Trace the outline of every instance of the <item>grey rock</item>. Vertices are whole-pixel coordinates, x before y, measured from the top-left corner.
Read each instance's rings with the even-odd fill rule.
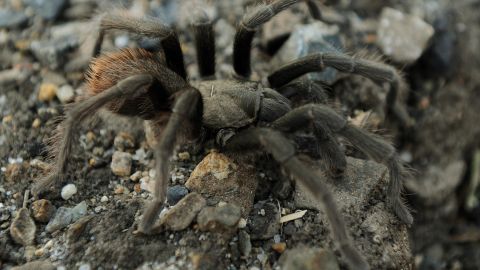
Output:
[[[28,18],[27,17],[24,13],[6,9],[0,9],[0,28],[5,28],[10,29],[19,28],[23,26],[28,22]]]
[[[342,52],[338,49],[343,47],[342,43],[338,34],[340,29],[336,26],[330,26],[321,22],[316,22],[314,23],[297,26],[291,34],[289,38],[276,54],[272,60],[272,66],[277,67],[304,56],[314,53],[322,52],[323,53],[340,53]],[[306,75],[308,79],[315,80],[321,80],[330,84],[336,80],[337,71],[332,68],[327,68],[322,72],[310,73]]]
[[[73,35],[68,36],[64,36],[57,39],[49,40],[37,41],[33,41],[30,46],[30,48],[35,57],[44,65],[54,70],[62,67],[66,60],[65,54],[69,51],[74,49],[78,47],[79,43],[78,38]]]
[[[250,214],[247,225],[252,239],[256,240],[259,239],[269,239],[279,232],[281,226],[280,221],[280,212],[277,205],[275,203],[267,201],[260,201],[254,205],[254,207]]]
[[[395,61],[408,64],[408,63],[412,63],[420,57],[434,33],[433,27],[418,17],[404,14],[400,11],[387,7],[382,10],[378,27],[377,32],[378,37],[377,42],[384,54],[391,57]]]
[[[302,247],[298,247],[287,251],[280,257],[279,262],[282,268],[280,269],[289,270],[294,270],[298,269],[309,270],[314,270],[318,269],[327,270],[339,270],[340,268],[335,256],[330,250],[315,248]]]
[[[50,261],[46,260],[40,260],[36,261],[33,261],[26,263],[22,265],[11,268],[11,270],[53,270],[57,269],[57,267],[53,265]]]
[[[425,169],[423,173],[418,175],[416,180],[411,180],[407,181],[406,186],[418,196],[422,201],[424,203],[431,206],[434,205],[443,205],[445,199],[455,191],[462,180],[466,167],[464,160],[451,161],[447,166],[432,165]]]
[[[237,228],[237,224],[241,217],[241,208],[234,204],[226,203],[215,207],[206,207],[201,210],[197,217],[197,222],[199,226],[200,230],[206,231],[217,232],[230,232]]]
[[[238,248],[239,250],[242,255],[248,257],[251,252],[252,248],[251,240],[250,239],[250,235],[244,230],[240,230],[238,234]]]
[[[411,268],[412,256],[407,231],[407,227],[402,224],[385,201],[389,178],[387,168],[375,162],[347,157],[347,168],[342,179],[334,179],[322,176],[322,165],[318,163],[310,163],[311,171],[318,171],[319,181],[324,181],[332,194],[339,211],[345,220],[350,220],[347,230],[352,237],[354,246],[361,247],[369,252],[362,252],[373,270],[387,265],[393,269]],[[305,188],[297,182],[294,194],[295,206],[299,209],[319,209],[318,219],[322,221],[325,231],[330,231],[330,226],[326,224],[328,219],[322,208],[321,204],[315,200]],[[334,243],[330,233],[326,234],[329,243]],[[341,256],[338,260],[344,260]]]
[[[176,204],[184,197],[188,194],[188,191],[184,186],[180,185],[174,185],[176,186],[169,187],[167,190],[167,201],[170,205],[174,205]]]
[[[35,237],[36,228],[35,224],[33,220],[30,216],[29,210],[25,208],[21,208],[12,222],[10,228],[10,234],[15,242],[24,246],[27,246],[33,244]]]
[[[43,18],[47,20],[55,20],[61,13],[68,3],[68,0],[24,0],[25,3],[33,8],[35,12]]]
[[[160,228],[164,228],[170,230],[177,231],[185,229],[188,227],[197,215],[206,205],[206,200],[202,196],[195,192],[189,194],[182,199],[164,215],[161,218],[159,222],[160,224]]]
[[[55,231],[66,227],[73,222],[77,221],[79,219],[87,213],[87,205],[85,201],[83,201],[72,208],[62,207],[58,209],[53,219],[48,223],[46,227],[46,231],[51,233]]]

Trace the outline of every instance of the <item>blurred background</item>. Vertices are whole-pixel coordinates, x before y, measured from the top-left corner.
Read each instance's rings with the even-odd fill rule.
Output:
[[[413,267],[419,269],[480,269],[480,107],[480,1],[476,0],[369,0],[314,0],[322,13],[314,20],[305,4],[299,4],[283,12],[260,29],[254,41],[253,60],[254,68],[253,79],[260,80],[279,64],[315,51],[329,51],[382,60],[398,68],[406,79],[399,102],[413,120],[407,127],[396,121],[384,121],[386,88],[360,77],[341,74],[333,70],[307,76],[324,84],[329,100],[353,121],[366,128],[388,137],[394,142],[402,159],[412,170],[412,176],[406,184],[405,197],[414,212],[415,222],[408,230]],[[126,1],[60,0],[0,0],[0,156],[1,173],[0,194],[2,216],[0,224],[3,233],[0,262],[10,266],[23,263],[23,258],[5,234],[12,219],[11,201],[19,201],[17,192],[27,187],[40,169],[21,165],[36,158],[44,159],[46,141],[62,112],[62,106],[70,103],[82,94],[83,75],[91,54],[98,24],[97,15],[115,8],[124,8],[136,16],[150,15],[158,18],[178,30],[191,80],[199,79],[189,25],[192,10],[202,8],[215,21],[218,78],[231,76],[232,44],[236,26],[245,13],[245,7],[259,3],[253,0],[204,1],[188,0],[136,0]],[[134,37],[126,33],[114,33],[105,40],[104,51],[136,46],[147,47],[155,44],[155,40]],[[86,134],[82,140],[89,141]]]

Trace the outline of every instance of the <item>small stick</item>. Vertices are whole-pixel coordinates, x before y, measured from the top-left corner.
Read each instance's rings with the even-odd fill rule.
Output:
[[[22,208],[26,208],[27,206],[28,199],[29,199],[30,192],[27,188],[27,190],[25,190],[23,202]]]

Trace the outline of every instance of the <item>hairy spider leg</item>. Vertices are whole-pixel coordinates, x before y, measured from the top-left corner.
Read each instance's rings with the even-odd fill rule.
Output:
[[[306,101],[310,103],[317,103],[326,104],[328,101],[328,95],[326,91],[320,82],[312,80],[305,78],[300,78],[289,83],[275,90],[287,98],[291,99],[295,96],[299,96],[300,99]]]
[[[193,21],[191,26],[193,30],[195,43],[196,53],[199,69],[200,76],[205,79],[206,78],[210,79],[214,77],[215,73],[215,36],[213,28],[213,24],[206,13],[202,10],[198,10]]]
[[[346,157],[335,138],[331,129],[325,121],[338,121],[338,124],[345,125],[346,121],[338,115],[336,119],[326,119],[315,113],[313,111],[305,112],[306,108],[312,105],[306,105],[289,112],[272,123],[271,124],[272,127],[281,131],[290,133],[303,130],[304,131],[312,130],[314,135],[317,139],[316,143],[317,151],[321,159],[325,161],[330,174],[335,178],[343,176],[343,174],[347,166]]]
[[[281,130],[290,132],[307,127],[311,123],[321,131],[333,134],[337,134],[347,139],[355,147],[364,153],[376,162],[384,164],[389,170],[390,179],[387,197],[396,215],[406,224],[413,224],[413,218],[408,208],[403,201],[401,196],[402,192],[404,178],[406,175],[406,171],[397,156],[394,147],[381,138],[356,127],[350,124],[333,110],[327,106],[316,104],[310,104],[294,109],[275,121],[272,126]],[[326,148],[325,154],[332,154],[331,158],[327,160],[333,168],[338,165],[337,171],[345,168],[346,164],[344,155],[336,145],[331,146]],[[334,141],[333,136],[327,137],[332,139],[325,144]]]
[[[177,33],[169,26],[162,23],[157,19],[146,16],[142,18],[137,18],[126,13],[116,12],[118,13],[109,13],[102,16],[100,23],[100,30],[92,53],[93,57],[97,57],[100,53],[103,40],[106,32],[110,30],[119,30],[128,32],[151,38],[159,39],[165,56],[167,67],[174,71],[184,79],[187,79],[187,73],[185,68],[184,59]]]
[[[369,269],[369,265],[361,254],[355,248],[347,233],[344,221],[338,210],[331,193],[325,184],[321,181],[321,177],[307,168],[295,155],[295,149],[293,145],[281,132],[266,128],[252,128],[241,132],[231,138],[226,145],[226,150],[235,151],[255,150],[262,149],[271,154],[275,160],[279,163],[289,176],[297,181],[307,189],[323,206],[323,208],[329,219],[334,238],[339,246],[340,251],[348,263],[351,269]]]
[[[153,81],[152,76],[143,74],[131,76],[121,81],[117,84],[108,89],[75,104],[66,112],[66,116],[64,120],[61,124],[59,133],[52,139],[55,143],[52,147],[51,154],[55,156],[55,163],[51,171],[43,178],[36,183],[32,189],[33,194],[37,195],[59,180],[61,176],[65,174],[67,169],[67,159],[71,152],[74,137],[74,133],[78,125],[88,118],[94,115],[102,107],[111,102],[123,98],[144,93]]]
[[[154,199],[145,210],[139,228],[140,231],[146,234],[154,233],[154,225],[162,209],[166,196],[166,192],[169,181],[169,158],[173,153],[174,149],[178,142],[177,138],[188,130],[194,134],[199,133],[201,125],[201,120],[203,109],[202,97],[199,91],[192,86],[180,92],[172,109],[172,113],[165,128],[162,133],[158,144],[154,147],[155,163],[155,180]],[[188,124],[190,128],[185,129],[184,124]]]
[[[273,88],[278,88],[283,86],[295,79],[307,73],[323,71],[327,67],[331,67],[343,72],[357,74],[365,77],[375,82],[389,82],[390,88],[386,100],[386,111],[397,118],[403,126],[411,126],[413,121],[408,114],[405,109],[396,102],[401,81],[401,77],[394,67],[385,64],[363,59],[357,59],[346,55],[331,53],[314,53],[288,63],[278,69],[268,76],[268,81]]]
[[[233,66],[236,73],[241,76],[248,78],[251,73],[251,51],[253,38],[257,30],[256,28],[265,23],[281,11],[286,9],[292,5],[302,1],[300,0],[280,0],[267,4],[263,4],[257,7],[251,12],[246,14],[242,21],[238,25],[234,40],[233,57]]]

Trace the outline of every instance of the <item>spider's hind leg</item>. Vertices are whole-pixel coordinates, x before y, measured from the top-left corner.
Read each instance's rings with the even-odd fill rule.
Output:
[[[60,132],[54,138],[54,143],[51,147],[51,154],[55,156],[55,161],[51,170],[46,176],[35,183],[32,189],[33,194],[37,195],[48,188],[57,181],[66,173],[67,167],[67,160],[70,154],[74,138],[74,133],[79,124],[96,113],[97,111],[108,103],[114,102],[119,99],[141,93],[152,83],[153,79],[150,75],[135,75],[123,80],[114,86],[98,94],[88,98],[75,104],[67,111],[65,119],[60,126]]]
[[[166,193],[169,177],[169,159],[172,154],[177,143],[177,139],[178,135],[185,134],[188,130],[191,134],[200,132],[201,124],[201,119],[203,107],[201,96],[198,90],[190,87],[181,91],[177,98],[167,125],[161,135],[159,143],[155,147],[154,151],[155,159],[155,180],[154,199],[147,207],[143,215],[139,228],[140,231],[147,234],[154,233],[155,228],[154,226],[161,211],[166,197]],[[184,124],[190,124],[186,130]]]
[[[272,126],[283,131],[291,132],[297,130],[307,127],[311,124],[324,134],[319,138],[327,138],[330,140],[324,140],[327,151],[325,154],[333,157],[327,160],[334,167],[345,168],[346,164],[344,153],[340,150],[333,134],[337,134],[347,139],[355,147],[377,162],[383,164],[389,169],[390,179],[387,197],[395,213],[404,223],[409,224],[413,223],[413,218],[401,197],[403,185],[403,180],[405,176],[405,170],[398,158],[394,147],[379,137],[369,133],[347,123],[345,119],[330,108],[326,106],[317,104],[310,104],[295,109],[273,122]]]
[[[327,215],[331,226],[334,238],[342,254],[348,263],[351,269],[369,269],[369,265],[361,254],[357,250],[349,238],[343,219],[337,208],[336,204],[331,193],[322,181],[321,177],[310,170],[296,157],[294,145],[284,136],[280,132],[265,128],[252,128],[241,132],[231,138],[225,145],[226,150],[235,151],[243,151],[263,149],[272,155],[275,160],[281,165],[288,175],[306,187],[309,192],[323,205],[323,208]]]
[[[293,81],[277,89],[276,89],[279,93],[288,98],[299,102],[294,102],[294,104],[298,103],[302,104],[311,103],[318,103],[323,104],[327,103],[328,99],[328,95],[326,90],[322,84],[318,81],[310,80],[305,78],[301,78]]]

